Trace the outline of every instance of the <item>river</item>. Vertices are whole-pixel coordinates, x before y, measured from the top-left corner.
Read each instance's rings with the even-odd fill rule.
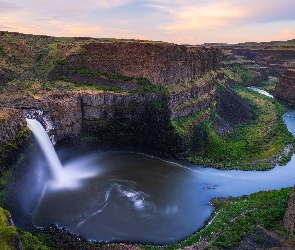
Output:
[[[91,169],[94,174],[80,180],[72,186],[60,186],[48,180],[48,163],[39,155],[32,164],[25,165],[27,169],[20,170],[27,175],[15,173],[15,182],[11,184],[10,193],[6,208],[11,212],[16,226],[25,229],[32,229],[32,226],[45,227],[54,224],[60,227],[66,228],[73,233],[88,239],[102,242],[123,241],[162,244],[171,244],[189,236],[202,227],[213,211],[208,202],[215,197],[241,196],[263,190],[271,190],[294,186],[295,182],[295,155],[292,156],[291,161],[284,166],[277,166],[269,171],[228,171],[206,168],[174,160],[169,160],[132,152],[94,152],[84,155],[78,155],[77,152],[71,152],[72,157],[63,158],[60,152],[63,167],[69,174],[76,170]],[[283,118],[290,131],[295,137],[295,110],[289,110],[284,114]]]

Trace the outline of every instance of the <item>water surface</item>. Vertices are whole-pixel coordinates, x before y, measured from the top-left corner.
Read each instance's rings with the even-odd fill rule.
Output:
[[[160,244],[171,244],[189,236],[202,227],[212,212],[212,207],[207,203],[215,197],[239,196],[263,190],[271,190],[294,186],[295,182],[295,155],[293,155],[291,161],[283,167],[278,166],[272,170],[263,172],[251,171],[225,171],[197,166],[173,160],[171,161],[133,152],[97,152],[85,155],[80,155],[75,152],[70,153],[72,157],[62,160],[64,171],[69,177],[74,173],[81,173],[81,179],[77,178],[73,185],[62,185],[51,179],[48,164],[41,155],[36,155],[31,163],[16,171],[9,190],[9,197],[6,208],[10,210],[16,225],[23,229],[27,229],[31,226],[44,227],[54,224],[60,227],[65,227],[73,233],[80,235],[86,239],[105,242],[118,241],[125,241]],[[289,130],[295,137],[295,110],[290,110],[284,114],[283,118]]]

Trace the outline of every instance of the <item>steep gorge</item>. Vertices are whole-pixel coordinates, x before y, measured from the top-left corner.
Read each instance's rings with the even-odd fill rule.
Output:
[[[221,111],[215,122],[221,135],[231,131],[232,127],[251,118],[249,106],[231,90],[221,89],[219,95],[215,84],[217,79],[227,81],[225,84],[234,85],[240,83],[230,78],[224,79],[224,75],[218,72],[219,66],[220,49],[197,46],[179,46],[174,44],[146,42],[103,42],[92,39],[79,39],[67,42],[60,42],[57,38],[29,36],[29,43],[26,35],[21,35],[23,46],[18,46],[17,38],[13,43],[2,43],[5,53],[1,55],[0,84],[1,88],[0,109],[0,147],[1,151],[0,174],[9,167],[15,149],[14,144],[8,154],[6,148],[7,143],[16,141],[23,132],[27,135],[24,113],[36,116],[44,125],[53,142],[63,142],[71,138],[80,142],[89,142],[108,147],[113,146],[122,149],[127,146],[149,152],[158,153],[167,156],[181,156],[191,145],[196,126],[207,119],[217,107]],[[268,73],[265,67],[251,69],[255,72],[253,84],[267,78]],[[290,71],[282,77],[281,83],[290,84]],[[139,83],[141,78],[149,80],[145,89]],[[35,40],[43,43],[44,46],[33,48]],[[228,118],[228,111],[231,107],[234,113]],[[91,87],[108,87],[105,89],[95,89]],[[235,63],[228,67],[241,67]],[[253,67],[247,62],[247,69]],[[235,100],[234,105],[227,98]],[[245,119],[235,119],[240,115]],[[218,96],[224,99],[219,103]],[[286,95],[282,89],[282,95]],[[38,71],[39,65],[42,70]]]
[[[42,71],[49,65],[53,65],[48,68],[45,79],[37,69],[31,73],[30,80],[13,80],[17,82],[9,86],[4,82],[3,92],[0,99],[0,107],[11,108],[35,115],[44,125],[53,142],[79,136],[85,139],[108,145],[130,145],[141,150],[156,152],[166,155],[174,156],[186,150],[188,146],[187,139],[178,133],[172,122],[177,119],[194,115],[205,110],[206,112],[195,119],[194,126],[203,120],[208,119],[211,113],[215,108],[216,90],[214,85],[216,80],[220,76],[215,72],[219,67],[220,50],[215,48],[181,46],[173,44],[158,42],[103,42],[90,40],[55,43],[51,45],[56,39],[48,37],[35,38],[44,54],[39,63],[43,63],[41,67]],[[1,46],[5,49],[6,56],[5,61],[7,66],[11,60],[20,62],[21,71],[32,70],[38,52],[38,46],[32,46],[34,39],[29,35],[26,43],[26,36],[20,36],[22,45],[19,52],[16,45],[18,37],[14,38],[12,43],[10,32],[1,34],[9,40]],[[34,51],[31,57],[24,58],[23,48]],[[16,84],[28,86],[24,91],[15,90],[11,91]],[[2,130],[3,134],[13,140],[14,138],[8,131]],[[71,88],[59,88],[60,84],[71,84]],[[49,45],[54,49],[46,56],[45,52]],[[24,118],[23,113],[19,111],[18,116]],[[41,45],[40,40],[46,45],[44,49]],[[25,124],[21,123],[19,129],[24,128]],[[193,126],[188,133],[193,134]],[[14,44],[11,50],[9,44]],[[99,87],[97,90],[91,86]]]

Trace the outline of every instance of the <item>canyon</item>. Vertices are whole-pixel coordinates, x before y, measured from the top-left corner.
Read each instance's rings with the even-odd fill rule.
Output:
[[[227,135],[238,125],[252,121],[251,105],[230,88],[236,86],[258,86],[270,76],[279,78],[274,91],[275,97],[295,104],[295,52],[294,47],[283,46],[278,50],[273,43],[257,44],[185,46],[162,42],[87,38],[62,38],[28,35],[18,33],[0,32],[0,175],[10,168],[16,153],[31,135],[26,126],[25,117],[35,118],[42,123],[54,144],[66,144],[70,141],[83,146],[93,145],[106,148],[136,150],[163,156],[185,159],[190,149],[199,150],[201,137],[205,142],[207,136],[199,126],[212,118],[216,133],[221,136]],[[286,228],[294,234],[294,193],[290,200],[285,222]]]

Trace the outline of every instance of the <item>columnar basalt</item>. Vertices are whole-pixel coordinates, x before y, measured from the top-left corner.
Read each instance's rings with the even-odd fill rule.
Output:
[[[27,95],[25,96],[17,96],[11,97],[6,100],[0,100],[0,106],[5,107],[12,107],[19,112],[20,122],[24,120],[25,117],[23,109],[29,109],[42,110],[42,117],[41,121],[54,142],[55,142],[69,136],[77,136],[81,129],[82,121],[81,100],[73,93],[53,90],[51,91],[41,91],[32,96]],[[23,124],[26,124],[25,120]],[[10,136],[11,140],[13,138]]]
[[[22,110],[20,110],[9,108],[0,108],[0,147],[10,140],[16,139],[15,138],[18,132],[26,126],[26,122]]]
[[[83,69],[92,72],[114,73],[130,77],[140,77],[148,79],[152,84],[176,84],[182,82],[188,82],[193,79],[199,77],[208,71],[217,69],[219,65],[219,57],[220,51],[219,49],[200,47],[189,47],[166,43],[143,43],[131,42],[125,43],[121,42],[107,43],[98,43],[94,42],[92,43],[84,44],[76,48],[66,47],[68,45],[62,45],[58,47],[63,58],[66,67]]]
[[[287,70],[280,78],[275,88],[275,94],[277,97],[289,102],[294,103],[295,103],[295,70]]]
[[[20,132],[25,128],[26,124],[25,118],[22,110],[20,110],[9,108],[0,108],[0,177],[4,170],[8,170],[10,166],[9,162],[14,158],[17,151],[18,146],[20,146],[21,142],[24,138],[25,135]]]

